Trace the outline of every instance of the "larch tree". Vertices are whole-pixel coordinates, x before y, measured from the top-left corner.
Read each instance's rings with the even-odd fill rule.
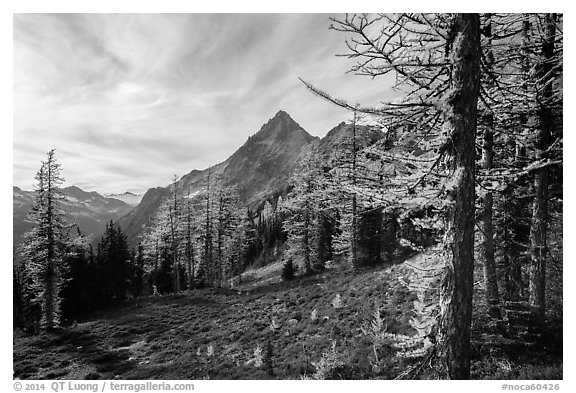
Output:
[[[212,206],[213,200],[211,193],[211,174],[209,168],[206,180],[206,191],[204,194],[205,203],[203,229],[204,229],[203,236],[203,251],[202,268],[205,282],[211,285],[214,281],[214,273],[213,238],[213,225],[212,220],[213,210]]]
[[[561,124],[562,104],[562,48],[561,15],[551,14],[488,14],[486,19],[491,22],[492,30],[486,25],[482,31],[492,33],[493,38],[484,43],[483,80],[483,107],[491,109],[496,139],[491,141],[495,150],[500,151],[500,157],[496,157],[497,166],[489,168],[484,164],[480,172],[480,180],[487,180],[485,188],[501,193],[497,198],[499,211],[500,243],[505,295],[508,300],[522,300],[526,291],[529,300],[543,321],[545,310],[545,295],[548,224],[548,194],[550,187],[547,175],[562,165],[562,128]],[[529,286],[525,292],[526,281]],[[532,204],[527,203],[532,198]]]
[[[216,243],[216,248],[214,258],[214,282],[216,286],[221,286],[223,280],[227,279],[231,275],[233,270],[232,265],[233,262],[230,257],[235,251],[234,245],[235,235],[239,230],[240,225],[239,202],[239,195],[236,187],[229,187],[223,186],[220,181],[215,192],[216,204],[216,210],[214,220]]]
[[[480,23],[478,14],[460,14],[453,17],[451,23],[452,38],[450,59],[451,63],[451,86],[445,102],[447,106],[444,113],[444,129],[450,140],[448,169],[451,180],[447,185],[446,192],[452,203],[448,206],[445,217],[445,270],[440,299],[441,312],[439,329],[440,357],[444,370],[451,379],[470,379],[470,329],[472,317],[472,306],[474,259],[475,144],[477,121],[477,106],[480,82]]]
[[[322,175],[320,171],[320,165],[315,159],[314,153],[312,152],[302,159],[299,168],[291,179],[290,183],[293,189],[284,203],[285,208],[291,212],[284,222],[283,227],[288,236],[289,256],[300,267],[304,274],[311,274],[316,261],[316,235],[317,237],[316,224],[319,206],[318,201],[319,196],[318,182]]]
[[[64,262],[68,241],[68,237],[64,219],[64,213],[62,201],[63,197],[59,189],[64,180],[61,175],[61,165],[57,162],[54,149],[47,152],[47,160],[43,162],[36,176],[37,182],[34,205],[27,219],[32,225],[31,230],[24,235],[24,242],[22,246],[22,253],[24,266],[25,282],[30,285],[24,291],[29,291],[30,307],[41,310],[41,326],[47,330],[51,330],[59,325],[61,314],[61,291],[63,286],[66,269]]]
[[[186,205],[185,220],[184,218],[185,226],[186,236],[185,243],[186,268],[187,270],[187,282],[188,290],[194,289],[195,285],[195,274],[196,270],[194,252],[193,227],[194,220],[193,213],[192,205],[192,201],[190,193],[190,186],[188,186]]]
[[[329,213],[332,209],[332,213],[337,212],[338,220],[337,219],[338,233],[332,239],[332,248],[334,253],[338,255],[345,255],[349,264],[354,272],[358,272],[360,264],[359,253],[359,229],[362,211],[366,206],[362,203],[363,185],[366,179],[366,169],[362,162],[359,152],[367,143],[367,135],[360,132],[360,114],[352,108],[353,113],[351,122],[345,124],[345,139],[338,145],[334,156],[327,159],[331,167],[328,173],[320,173],[316,178],[323,183],[318,186],[326,191],[321,196],[328,196],[331,201],[319,200],[319,205],[323,206],[322,212]]]
[[[176,293],[180,292],[180,270],[179,247],[180,240],[178,232],[180,220],[180,210],[178,194],[178,177],[174,175],[172,186],[171,203],[168,207],[168,214],[170,226],[171,245],[173,262],[173,269],[174,291]]]
[[[336,99],[305,82],[313,91],[332,102],[348,109],[377,116],[385,127],[407,129],[411,132],[401,132],[396,143],[399,147],[389,152],[381,152],[381,156],[391,156],[398,162],[403,163],[408,175],[402,179],[396,178],[387,192],[399,195],[402,190],[418,202],[428,195],[441,212],[444,219],[443,255],[444,267],[440,298],[440,314],[436,350],[440,375],[454,379],[467,379],[470,375],[470,334],[472,311],[474,252],[475,150],[477,111],[480,81],[480,23],[478,14],[432,14],[366,15],[346,16],[344,20],[334,19],[333,29],[351,36],[346,42],[349,50],[346,56],[359,61],[350,70],[356,74],[374,77],[393,75],[396,81],[395,87],[403,94],[403,98],[375,108],[353,106],[340,99]],[[427,191],[416,196],[417,187]]]
[[[563,65],[558,63],[555,53],[556,37],[556,14],[544,14],[541,25],[543,32],[539,60],[536,67],[536,77],[537,125],[537,134],[534,142],[535,160],[546,162],[549,158],[548,151],[553,142],[553,136],[554,118],[553,109],[558,98],[554,93],[554,81],[559,68]],[[534,191],[534,197],[532,209],[532,221],[530,229],[530,252],[531,260],[529,282],[529,302],[535,306],[542,321],[544,320],[546,307],[545,301],[546,263],[547,259],[548,209],[549,170],[546,165],[535,170],[533,183]]]
[[[178,279],[176,279],[178,274],[177,270],[178,266],[177,253],[181,239],[180,238],[177,224],[178,220],[174,208],[174,203],[178,206],[178,201],[174,202],[174,195],[171,193],[162,201],[158,210],[148,225],[143,241],[144,251],[146,258],[145,270],[152,280],[152,285],[156,285],[157,288],[162,287],[164,291],[176,292]],[[168,275],[170,282],[166,282]],[[162,276],[162,283],[158,282]],[[169,257],[169,261],[163,260]]]
[[[152,293],[154,287],[158,288],[158,276],[160,269],[160,260],[163,248],[166,247],[165,241],[168,237],[167,236],[168,228],[165,221],[161,215],[156,215],[148,224],[142,240],[143,251],[144,255],[144,275],[146,276],[148,284],[148,291]]]

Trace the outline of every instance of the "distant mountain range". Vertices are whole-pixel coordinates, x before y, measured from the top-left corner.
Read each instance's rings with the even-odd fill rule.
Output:
[[[110,194],[106,195],[107,198],[111,198],[119,200],[124,202],[132,206],[137,206],[140,202],[142,200],[143,194],[136,194],[129,192],[125,192],[121,194]]]
[[[116,221],[133,209],[133,206],[116,198],[105,197],[96,192],[87,192],[75,186],[72,186],[61,189],[64,198],[64,209],[70,221],[77,223],[83,234],[95,238],[101,235],[104,231],[106,223],[111,220]],[[23,234],[30,229],[30,224],[26,221],[26,217],[34,202],[34,191],[26,191],[14,186],[13,189],[13,244],[16,246],[21,243]]]

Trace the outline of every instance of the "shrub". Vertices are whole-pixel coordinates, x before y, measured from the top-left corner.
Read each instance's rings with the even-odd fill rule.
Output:
[[[287,259],[283,266],[282,273],[282,279],[288,281],[293,279],[295,275],[296,271],[296,267],[292,261],[292,259]]]
[[[334,298],[332,302],[332,306],[336,309],[339,309],[343,307],[342,298],[340,294],[337,294]]]
[[[332,345],[331,350],[324,352],[318,362],[312,362],[312,364],[315,368],[315,372],[312,377],[313,379],[320,380],[345,379],[345,376],[342,375],[342,371],[346,368],[346,363],[344,359],[344,356],[336,351],[336,342],[332,340]]]
[[[260,367],[263,365],[263,357],[262,350],[260,346],[257,346],[255,350],[254,351],[254,363],[255,367],[259,368]]]
[[[379,350],[383,345],[387,337],[386,331],[387,327],[381,317],[381,307],[377,305],[374,312],[372,320],[364,322],[361,328],[362,333],[367,337],[368,337],[372,345],[372,350],[374,358],[371,362],[373,372],[380,372],[380,367]]]
[[[315,308],[311,313],[311,321],[316,321],[318,318],[317,310]]]

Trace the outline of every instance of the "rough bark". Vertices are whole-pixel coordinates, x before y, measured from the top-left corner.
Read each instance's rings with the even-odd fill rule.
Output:
[[[453,17],[451,33],[453,38],[451,53],[451,89],[446,101],[444,126],[446,134],[450,139],[449,157],[450,179],[447,189],[447,197],[451,202],[446,209],[444,246],[445,264],[445,271],[440,294],[440,321],[438,333],[438,355],[441,375],[453,379],[470,379],[470,333],[472,310],[474,247],[475,152],[475,141],[479,87],[480,61],[480,23],[478,14],[457,14]]]

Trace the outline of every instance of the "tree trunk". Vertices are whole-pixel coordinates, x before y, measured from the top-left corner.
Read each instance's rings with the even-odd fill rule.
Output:
[[[500,301],[499,294],[495,260],[494,255],[493,202],[493,195],[491,191],[483,190],[481,218],[482,224],[482,249],[484,260],[484,279],[486,287],[486,298],[488,309],[488,314],[493,317],[499,318],[501,317],[499,306]],[[482,168],[487,169],[492,168],[492,158],[493,130],[489,124],[488,124],[484,131],[483,156]],[[488,123],[493,123],[493,115],[489,114]]]
[[[534,178],[534,198],[532,210],[532,219],[530,231],[530,252],[531,262],[529,278],[529,302],[536,307],[539,318],[543,321],[545,317],[545,289],[548,215],[548,168],[544,167],[536,171]],[[545,35],[542,43],[541,54],[541,63],[538,70],[538,99],[539,103],[538,118],[538,133],[535,145],[535,159],[540,160],[546,158],[546,149],[550,146],[552,123],[552,114],[549,105],[553,95],[552,82],[554,77],[553,72],[553,62],[556,30],[555,25],[555,14],[546,14],[544,23]]]
[[[358,233],[357,201],[356,190],[354,189],[352,197],[352,223],[350,245],[351,248],[350,253],[351,263],[355,274],[359,271],[358,252],[358,240],[357,231]],[[354,113],[352,128],[352,183],[354,188],[356,185],[357,156],[356,145],[356,130],[357,114],[355,110]]]
[[[224,214],[224,199],[223,190],[221,190],[220,195],[218,201],[218,210],[217,233],[216,245],[217,244],[216,258],[214,262],[215,268],[215,274],[216,286],[220,287],[223,276],[222,263],[224,256],[223,254],[224,244],[225,219]]]
[[[521,183],[513,183],[509,185],[510,190],[506,190],[504,197],[506,201],[504,210],[508,217],[506,222],[505,233],[508,236],[504,239],[505,271],[505,287],[507,300],[518,301],[524,296],[524,292],[522,268],[524,256],[522,250],[518,245],[529,242],[529,236],[524,236],[525,229],[526,225],[523,221],[524,214],[523,209],[523,201],[517,198],[518,194],[516,189],[527,185],[522,178]],[[530,14],[524,14],[522,24],[522,44],[521,57],[522,72],[524,80],[523,87],[523,93],[528,95],[528,83],[531,66],[530,55]],[[519,170],[523,169],[527,162],[526,151],[526,146],[516,139],[513,139],[514,147],[514,160],[513,167]],[[520,132],[525,132],[528,126],[529,113],[525,113],[520,115],[521,128]]]
[[[204,269],[207,283],[210,285],[212,284],[212,239],[210,217],[210,171],[209,169],[207,180],[206,209],[205,224],[205,233],[204,256]]]
[[[173,269],[174,291],[176,293],[180,292],[180,273],[179,262],[177,254],[177,247],[175,233],[176,228],[174,223],[176,214],[176,210],[173,211],[171,206],[169,209],[169,214],[171,230],[172,251],[173,263]],[[175,205],[176,208],[176,202]]]
[[[190,270],[188,280],[189,280],[188,287],[189,289],[193,289],[195,285],[195,271],[194,248],[192,238],[191,224],[192,218],[191,207],[190,190],[190,186],[188,186],[187,212],[187,237],[188,245],[187,249],[189,254],[188,257],[188,262],[190,266]]]
[[[438,334],[438,351],[441,375],[453,379],[470,379],[470,331],[472,311],[474,249],[475,152],[475,141],[479,87],[480,59],[479,14],[455,14],[452,23],[453,42],[450,56],[452,64],[451,90],[446,102],[444,128],[450,139],[449,183],[447,187],[447,197],[451,202],[446,210],[444,247],[445,259],[445,271],[440,296],[440,324]]]
[[[495,259],[494,258],[494,239],[493,216],[493,195],[491,191],[482,188],[481,192],[483,192],[481,217],[482,227],[482,250],[484,258],[484,278],[486,289],[486,298],[489,315],[496,318],[501,318],[499,306],[500,301],[499,296]],[[490,109],[487,109],[484,126],[482,154],[482,168],[488,170],[493,167],[493,163],[494,115]],[[492,42],[491,18],[489,13],[484,31],[488,41],[488,49],[486,57],[488,72],[491,72],[493,67],[493,55],[490,47]]]

